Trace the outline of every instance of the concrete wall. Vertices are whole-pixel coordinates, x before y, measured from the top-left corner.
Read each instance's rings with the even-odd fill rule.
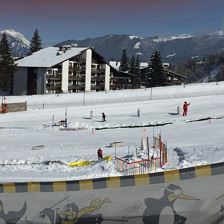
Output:
[[[100,179],[60,182],[41,182],[19,183],[0,183],[1,211],[0,215],[4,213],[1,217],[5,223],[72,223],[87,224],[97,223],[110,224],[114,223],[149,224],[202,224],[223,223],[224,191],[224,163],[203,166],[195,167],[185,169],[142,175],[105,178]]]
[[[86,52],[86,61],[85,76],[85,91],[88,92],[91,90],[91,73],[92,57],[92,51],[91,49],[87,49]]]
[[[18,70],[14,73],[13,80],[13,95],[26,95],[27,93],[27,76],[28,70],[27,68],[23,68],[20,67],[16,69]]]
[[[62,63],[62,92],[67,93],[68,91],[68,83],[69,67],[69,60],[68,60]]]

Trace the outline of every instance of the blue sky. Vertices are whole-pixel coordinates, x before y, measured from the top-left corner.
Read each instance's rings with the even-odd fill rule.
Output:
[[[90,37],[95,37],[108,34],[126,34],[144,36],[164,36],[175,35],[184,33],[195,34],[202,34],[219,30],[224,29],[224,1],[222,0],[137,0],[51,0],[7,0],[0,4],[0,30],[12,28],[24,34],[27,38],[31,37],[37,27],[44,43],[49,43],[69,39],[82,39]]]

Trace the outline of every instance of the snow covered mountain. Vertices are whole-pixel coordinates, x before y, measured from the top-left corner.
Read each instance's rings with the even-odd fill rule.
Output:
[[[28,52],[30,42],[29,42],[25,36],[18,32],[12,29],[10,29],[6,30],[0,31],[0,38],[2,37],[3,33],[5,33],[7,37],[9,44],[12,50],[13,56],[18,57],[20,57],[26,55]]]
[[[224,52],[224,31],[222,30],[210,34],[193,36],[188,34],[183,34],[175,36],[161,37],[160,36],[154,37],[142,37],[131,35],[118,35],[112,34],[104,36],[93,38],[89,38],[81,40],[67,40],[60,43],[56,44],[56,46],[61,46],[67,44],[75,44],[78,46],[89,46],[94,48],[98,52],[105,57],[106,60],[120,60],[122,49],[126,47],[129,58],[133,55],[138,55],[141,61],[147,61],[150,56],[155,49],[160,50],[163,60],[167,62],[176,63],[182,62],[190,58],[195,57],[202,57],[206,56],[210,54]],[[12,49],[13,55],[18,57],[27,55],[28,50],[29,46],[29,42],[25,36],[20,33],[13,30],[5,30],[0,32],[0,37],[5,32],[8,38],[10,45]]]
[[[157,37],[152,40],[155,42],[159,42],[157,43],[161,42],[165,42],[174,40],[183,39],[188,39],[193,37],[192,35],[186,34],[181,34],[181,35],[166,37]]]
[[[96,51],[100,53],[108,60],[120,60],[122,49],[126,48],[129,58],[133,55],[139,55],[141,61],[146,61],[155,49],[160,50],[163,60],[173,63],[177,63],[182,62],[192,57],[199,56],[204,56],[215,53],[219,53],[224,51],[224,31],[218,31],[211,34],[197,36],[193,36],[188,34],[182,34],[177,36],[163,37],[142,37],[126,35],[108,35],[100,37],[94,38],[90,38],[83,40],[68,40],[62,42],[56,45],[59,46],[66,44],[76,44],[79,46],[90,46],[96,49]]]

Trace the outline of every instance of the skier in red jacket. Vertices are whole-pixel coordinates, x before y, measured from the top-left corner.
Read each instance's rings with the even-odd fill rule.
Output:
[[[188,108],[189,105],[190,107],[190,103],[188,103],[185,101],[183,105],[183,116],[187,116]]]
[[[99,148],[97,152],[98,157],[98,161],[99,160],[103,159],[103,152],[101,148]]]

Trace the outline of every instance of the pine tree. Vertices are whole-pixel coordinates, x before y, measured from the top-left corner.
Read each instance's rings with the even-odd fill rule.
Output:
[[[160,52],[156,50],[152,55],[150,59],[148,70],[147,79],[147,86],[161,86],[165,85],[166,78],[165,77],[163,69],[162,62],[160,54]]]
[[[0,89],[5,93],[12,93],[12,89],[13,75],[16,69],[16,66],[12,57],[11,49],[10,49],[7,38],[5,33],[4,33],[0,42]]]
[[[129,71],[131,74],[135,74],[136,70],[136,66],[135,68],[136,65],[135,62],[135,56],[133,55],[130,62],[130,66]]]
[[[138,75],[140,75],[140,63],[139,58],[137,55],[135,62],[135,73]]]
[[[140,63],[139,58],[137,55],[135,62],[135,73],[136,77],[135,82],[135,88],[140,88],[141,84],[141,76]]]
[[[41,49],[42,49],[41,43],[41,39],[37,29],[36,29],[31,40],[30,45],[29,51],[29,55],[35,52],[40,50]]]
[[[126,49],[123,49],[122,56],[121,55],[121,60],[119,70],[122,71],[128,71],[128,60],[127,56]]]

